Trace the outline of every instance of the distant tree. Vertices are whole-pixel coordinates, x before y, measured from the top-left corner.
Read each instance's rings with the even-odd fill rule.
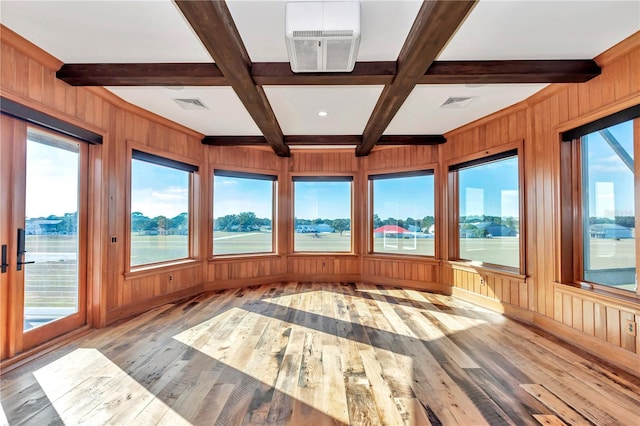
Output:
[[[635,216],[616,216],[615,219],[615,223],[619,225],[624,226],[628,228],[635,228]]]
[[[378,228],[383,225],[383,222],[377,214],[374,214],[373,217],[373,221],[374,229]]]
[[[433,216],[425,216],[422,220],[421,226],[422,228],[426,228],[428,230],[435,222],[435,220]]]
[[[188,231],[188,212],[183,212],[172,218],[168,220],[168,229],[176,231],[180,234],[186,234]]]
[[[254,226],[255,226],[256,217],[255,213],[251,212],[242,212],[238,214],[238,225],[240,225],[241,231],[246,230]]]
[[[214,220],[214,229],[221,231],[230,231],[233,226],[237,225],[239,221],[237,215],[233,214],[229,214]]]
[[[343,232],[348,229],[349,229],[350,224],[350,220],[348,219],[335,219],[331,222],[331,226],[337,231],[340,232],[340,236],[342,236]]]

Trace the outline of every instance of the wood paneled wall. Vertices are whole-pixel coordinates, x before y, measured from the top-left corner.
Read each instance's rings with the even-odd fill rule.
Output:
[[[525,226],[526,279],[516,276],[508,280],[489,271],[460,270],[453,262],[444,262],[444,281],[454,286],[454,294],[494,307],[493,301],[498,300],[510,310],[514,307],[524,309],[532,313],[531,320],[546,329],[571,340],[587,349],[600,348],[598,341],[609,343],[609,349],[621,348],[628,352],[612,352],[613,361],[634,362],[629,353],[638,353],[638,337],[623,332],[627,320],[638,322],[638,301],[630,303],[560,283],[560,154],[561,132],[595,120],[640,103],[640,33],[637,33],[595,60],[602,66],[602,74],[586,83],[551,85],[523,102],[458,129],[446,135],[448,142],[440,147],[440,163],[445,164],[451,160],[505,145],[517,139],[524,139],[524,188],[522,194],[525,198],[524,222]],[[444,254],[448,238],[440,238],[439,242]],[[453,196],[445,190],[444,197]]]
[[[155,275],[130,273],[125,277],[125,255],[128,184],[127,180],[129,163],[128,140],[143,145],[151,152],[160,155],[178,155],[203,168],[204,149],[200,142],[202,135],[126,103],[103,88],[79,88],[70,86],[55,78],[55,71],[63,64],[4,27],[1,27],[0,89],[2,96],[102,135],[104,144],[91,147],[90,193],[90,218],[89,273],[90,311],[94,325],[101,326],[126,314],[136,313],[172,298],[201,291],[202,285],[202,264],[198,263],[189,269],[177,268],[172,284],[162,281],[163,274],[173,271],[170,267]],[[200,204],[199,191],[194,201],[197,208],[195,229],[199,232]],[[117,240],[111,244],[112,236]],[[196,252],[204,250],[196,248]]]
[[[639,323],[638,302],[626,303],[559,283],[559,224],[560,132],[591,121],[640,102],[640,37],[639,33],[598,58],[603,74],[587,83],[552,85],[525,101],[446,134],[448,142],[438,146],[377,147],[368,157],[356,158],[352,150],[294,151],[289,159],[277,157],[270,149],[259,147],[208,147],[200,144],[201,135],[127,104],[103,89],[72,88],[54,77],[61,63],[2,27],[1,91],[4,96],[103,135],[105,143],[93,150],[92,186],[99,190],[91,196],[97,213],[89,220],[92,231],[90,282],[94,323],[98,326],[157,304],[200,291],[290,280],[360,280],[413,287],[454,294],[535,323],[590,350],[609,351],[615,360],[630,365],[639,351],[639,339],[623,332],[627,319]],[[523,214],[526,277],[476,269],[448,260],[447,209],[443,202],[452,196],[447,185],[445,165],[457,159],[506,146],[523,140],[525,210]],[[194,215],[195,261],[157,270],[126,273],[127,191],[128,143],[142,144],[154,153],[180,156],[199,166]],[[436,172],[437,245],[435,258],[406,257],[368,253],[368,174],[412,170],[434,168]],[[212,256],[212,171],[216,168],[278,174],[277,255],[241,256]],[[316,255],[292,252],[293,240],[292,175],[352,175],[354,179],[353,254]]]

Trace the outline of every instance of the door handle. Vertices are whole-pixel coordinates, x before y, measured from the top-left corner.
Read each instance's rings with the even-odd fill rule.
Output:
[[[7,245],[2,245],[1,250],[1,258],[0,269],[0,273],[6,273],[9,265],[7,262]]]
[[[22,271],[22,265],[31,264],[35,263],[35,261],[31,261],[25,262],[23,260],[26,252],[25,245],[25,230],[22,228],[18,228],[17,243],[17,256],[16,271]]]

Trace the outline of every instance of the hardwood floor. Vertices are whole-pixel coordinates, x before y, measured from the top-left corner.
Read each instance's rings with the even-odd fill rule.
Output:
[[[494,313],[447,296],[362,284],[302,284],[264,286],[207,294],[179,303],[169,304],[108,328],[96,331],[67,346],[1,376],[1,404],[9,424],[112,424],[116,425],[177,424],[283,424],[302,425],[349,424],[359,425],[448,424],[476,425],[483,424],[561,424],[640,425],[640,379],[599,362],[572,347]]]

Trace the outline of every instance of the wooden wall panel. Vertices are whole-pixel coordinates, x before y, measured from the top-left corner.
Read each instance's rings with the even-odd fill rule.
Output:
[[[390,171],[417,168],[427,165],[438,163],[438,146],[394,146],[392,147],[383,147],[375,148],[366,158],[366,168],[367,172],[373,172]]]
[[[353,173],[358,171],[360,159],[354,156],[353,150],[348,150],[332,151],[328,150],[324,151],[321,150],[308,152],[292,150],[291,156],[288,160],[288,171],[294,173]]]
[[[63,120],[103,135],[103,145],[92,147],[91,157],[94,161],[91,166],[92,200],[90,223],[100,228],[92,230],[96,241],[90,245],[89,285],[91,289],[90,308],[93,324],[100,326],[117,319],[119,314],[130,314],[148,309],[155,303],[190,292],[202,284],[202,268],[200,264],[188,273],[178,268],[176,281],[169,284],[162,283],[163,273],[136,278],[125,278],[125,263],[127,174],[128,163],[127,139],[146,144],[150,151],[159,155],[175,154],[192,159],[195,165],[204,166],[204,147],[200,144],[201,135],[128,104],[101,88],[78,88],[69,86],[55,78],[55,72],[62,63],[0,25],[1,36],[0,89],[3,96]],[[111,237],[116,237],[116,243],[111,243]]]
[[[359,257],[354,255],[305,255],[299,254],[288,257],[287,274],[288,281],[329,281],[333,282],[360,281]]]
[[[524,222],[525,226],[526,280],[487,279],[487,286],[478,288],[472,272],[458,271],[446,261],[443,266],[443,280],[451,280],[453,288],[529,310],[613,346],[636,352],[639,345],[636,337],[624,332],[626,320],[637,321],[638,302],[634,302],[623,310],[615,300],[587,291],[557,284],[560,278],[559,268],[560,232],[559,226],[560,132],[593,121],[640,102],[640,32],[595,59],[602,65],[602,74],[586,83],[576,84],[551,85],[523,102],[446,134],[448,142],[439,146],[441,164],[490,148],[498,148],[517,139],[524,139],[524,187],[522,193],[525,198]],[[533,315],[533,321],[553,328],[553,323]],[[438,240],[444,253],[447,238]],[[504,289],[507,282],[510,293]],[[555,331],[562,332],[560,326]]]

